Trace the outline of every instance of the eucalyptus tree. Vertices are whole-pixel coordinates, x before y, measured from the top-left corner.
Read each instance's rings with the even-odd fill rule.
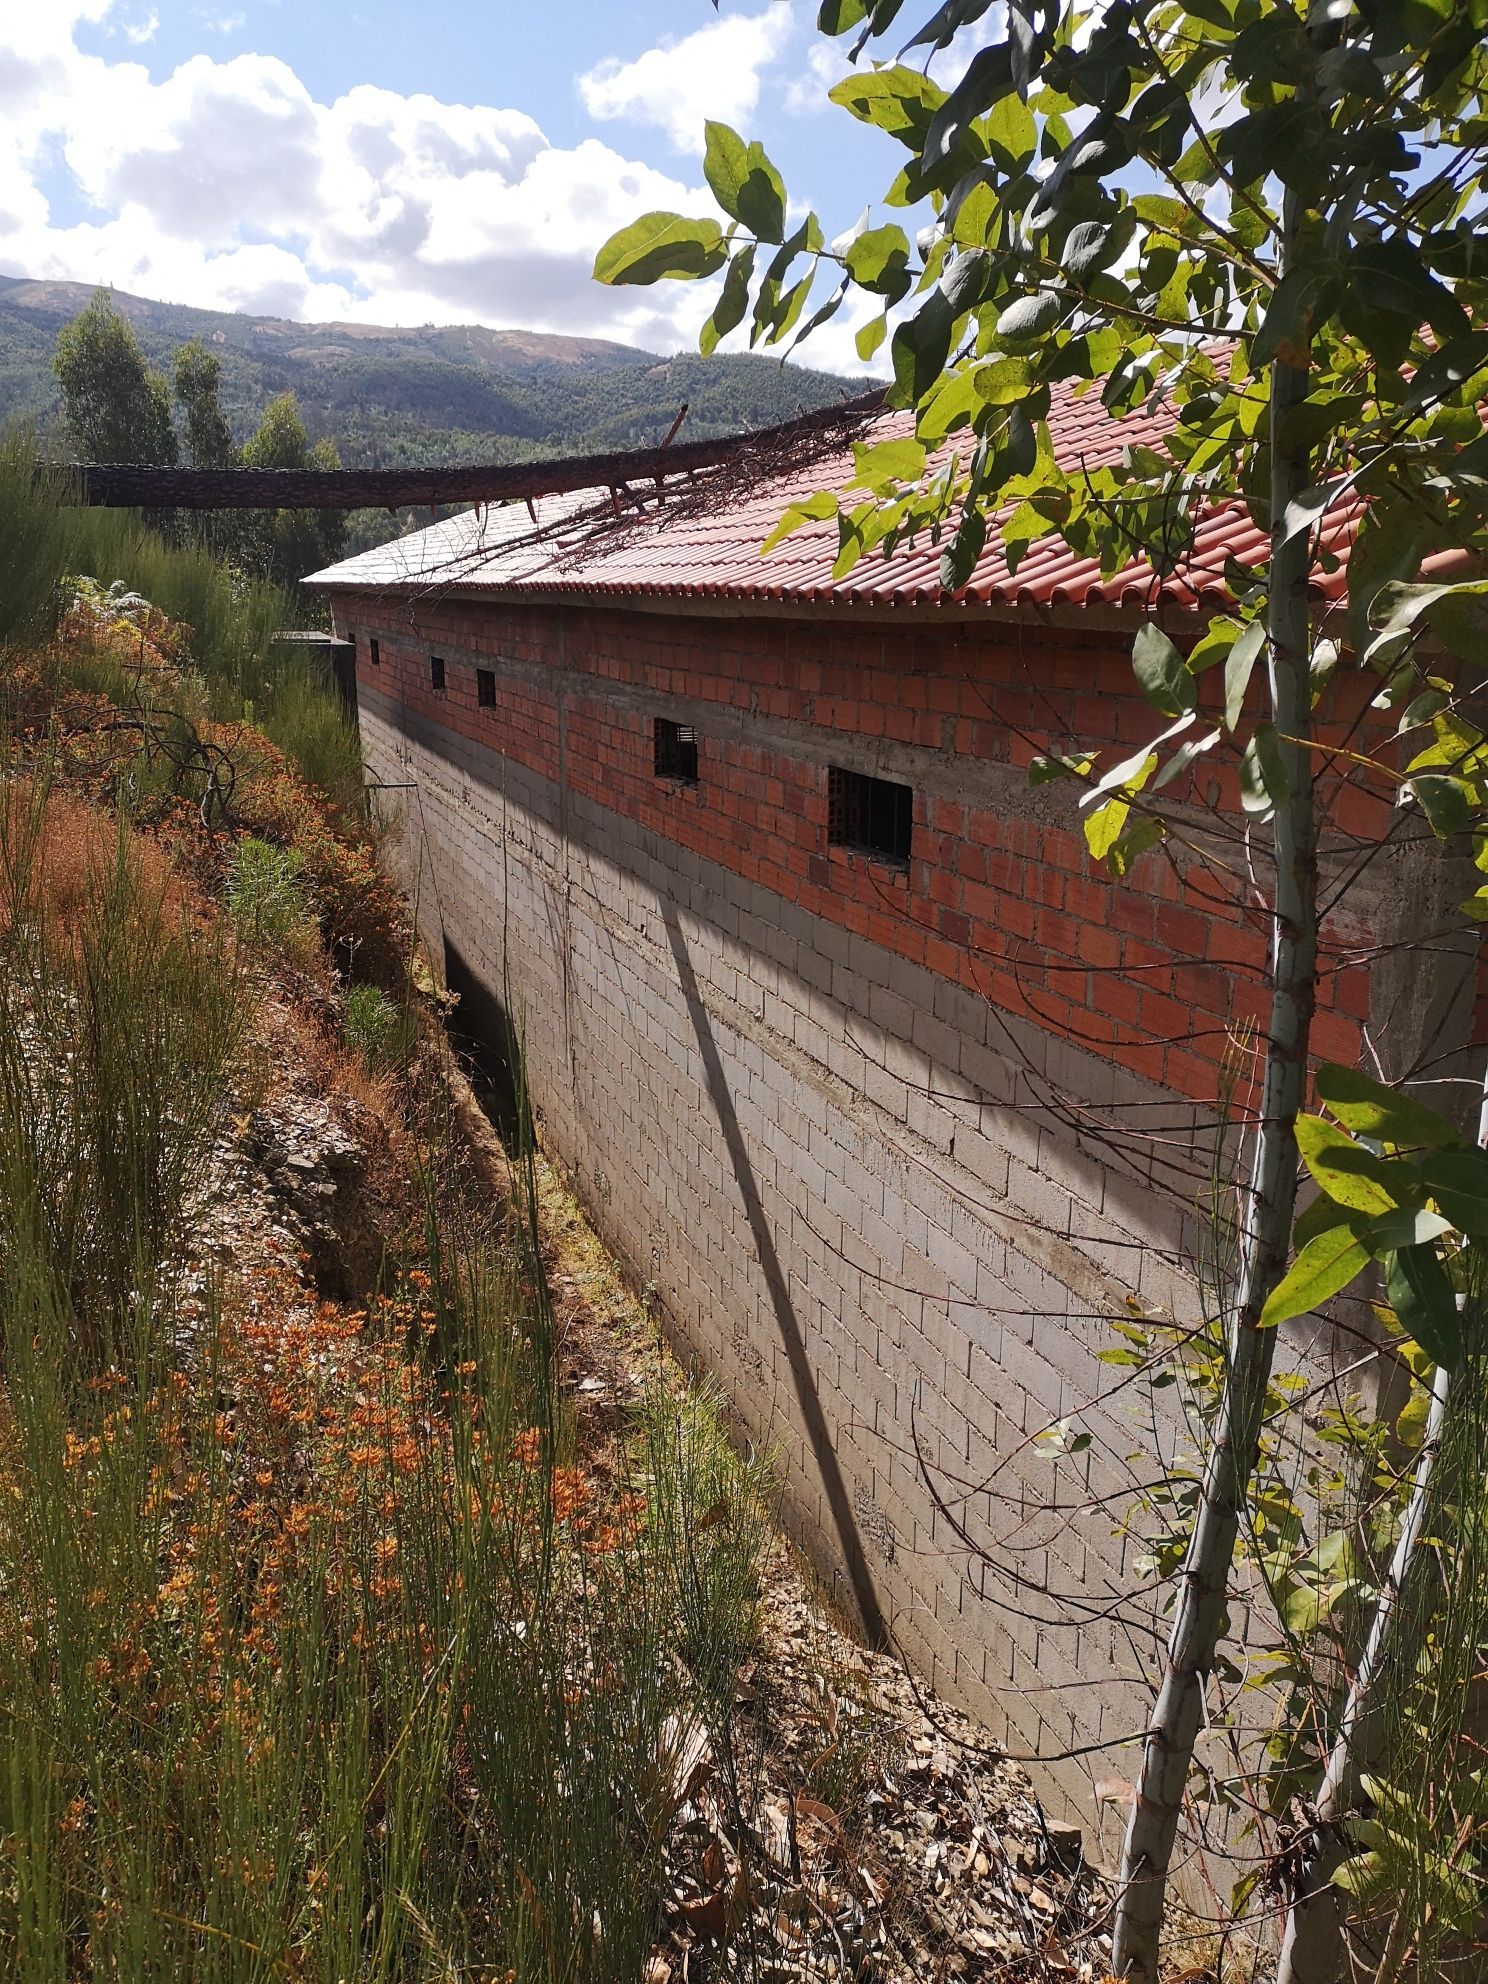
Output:
[[[1339,666],[1366,672],[1405,740],[1388,773],[1438,834],[1484,827],[1480,739],[1464,725],[1461,694],[1482,655],[1479,602],[1488,454],[1475,407],[1488,382],[1483,247],[1488,0],[1191,0],[1187,3],[949,0],[906,28],[902,0],[823,0],[818,24],[853,64],[830,99],[903,148],[879,218],[830,243],[815,211],[792,223],[782,178],[760,145],[711,123],[704,170],[722,215],[646,214],[605,243],[594,273],[610,284],[723,276],[702,348],[743,326],[752,345],[789,346],[863,295],[876,307],[856,339],[865,361],[888,341],[891,405],[915,412],[914,439],[861,447],[852,491],[826,490],[786,511],[775,533],[836,517],[839,569],[919,532],[940,538],[942,585],[963,585],[994,528],[1012,565],[1050,534],[1113,571],[1144,555],[1162,572],[1182,562],[1183,531],[1209,502],[1240,496],[1270,543],[1257,565],[1226,570],[1234,604],[1186,654],[1154,623],[1137,634],[1132,667],[1156,718],[1151,745],[1113,764],[1083,750],[1047,754],[1035,774],[1077,778],[1088,847],[1119,874],[1174,827],[1172,795],[1204,760],[1235,763],[1252,836],[1269,835],[1270,950],[1261,1089],[1226,1318],[1227,1364],[1125,1843],[1113,1966],[1120,1975],[1155,1981],[1165,1890],[1255,1457],[1278,1320],[1327,1300],[1375,1258],[1439,1296],[1434,1212],[1389,1224],[1331,1199],[1289,1266],[1318,963],[1318,702]],[[1115,415],[1161,400],[1172,410],[1166,448],[1135,447],[1111,467],[1060,462],[1048,433],[1052,389],[1086,381]],[[1323,638],[1309,602],[1310,579],[1332,560],[1347,561],[1348,628],[1341,644]],[[1467,554],[1448,582],[1418,585],[1425,558]]]
[[[67,432],[80,460],[99,463],[174,464],[179,450],[171,417],[170,381],[147,362],[130,321],[115,306],[108,290],[98,289],[82,311],[58,331],[52,367],[61,387]]]

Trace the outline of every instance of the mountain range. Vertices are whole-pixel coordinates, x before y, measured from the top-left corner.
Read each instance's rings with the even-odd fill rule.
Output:
[[[655,445],[664,438],[683,402],[688,403],[685,438],[705,439],[771,424],[859,392],[864,383],[755,355],[664,356],[601,339],[478,326],[389,327],[354,323],[306,323],[164,303],[114,291],[113,304],[131,321],[148,359],[167,369],[178,345],[197,336],[221,359],[221,400],[239,440],[248,436],[269,398],[288,388],[295,392],[312,439],[328,434],[348,466],[393,466],[507,460]],[[0,276],[0,426],[27,419],[45,428],[57,418],[59,402],[50,362],[58,329],[88,303],[91,288],[77,283]]]

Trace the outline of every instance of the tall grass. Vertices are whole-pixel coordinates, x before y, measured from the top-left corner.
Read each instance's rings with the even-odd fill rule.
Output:
[[[200,1182],[222,1123],[224,1073],[241,1039],[243,1006],[233,956],[213,934],[198,928],[157,855],[90,809],[51,794],[45,784],[11,776],[0,789],[0,1256],[47,1280],[46,1312],[65,1337],[74,1368],[91,1375],[123,1355],[132,1333],[131,1307],[152,1302],[160,1265],[180,1236],[191,1195]]]
[[[274,637],[295,625],[300,611],[292,595],[277,586],[242,575],[202,546],[170,544],[136,512],[79,507],[69,502],[71,489],[65,470],[36,470],[34,438],[20,430],[0,439],[0,646],[42,643],[53,630],[66,599],[64,582],[70,574],[86,574],[106,586],[118,580],[191,630],[190,656],[204,683],[211,715],[226,721],[251,715],[312,781],[345,808],[359,804],[362,784],[358,740],[326,672]]]
[[[60,578],[71,567],[77,511],[67,507],[68,478],[62,469],[37,472],[34,436],[24,429],[0,437],[0,574],[0,645],[46,640],[54,628],[62,603],[59,591]]]
[[[552,1314],[527,1220],[501,1231],[451,1216],[436,1194],[446,1157],[431,1154],[430,1257],[361,1313],[313,1302],[289,1265],[248,1244],[231,1280],[180,1262],[214,1141],[236,1099],[235,1024],[246,994],[234,961],[126,828],[87,859],[50,863],[48,849],[82,843],[45,793],[0,810],[0,1027],[0,1177],[6,1187],[0,1289],[0,1975],[31,1981],[380,1982],[511,1977],[519,1984],[624,1984],[642,1977],[662,1919],[666,1838],[709,1730],[717,1735],[754,1622],[759,1473],[731,1453],[711,1399],[650,1398],[606,1481],[586,1472],[554,1386]]]

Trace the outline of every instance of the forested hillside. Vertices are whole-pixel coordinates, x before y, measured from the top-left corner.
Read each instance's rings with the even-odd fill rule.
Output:
[[[115,292],[114,305],[130,321],[148,360],[166,370],[178,345],[197,337],[221,360],[221,399],[239,443],[252,431],[274,395],[293,389],[312,439],[330,436],[347,466],[458,462],[653,445],[664,436],[683,400],[688,403],[687,438],[704,438],[768,424],[832,402],[856,389],[852,381],[754,355],[662,357],[605,340],[473,327],[392,328],[350,324],[315,325],[169,305]],[[19,417],[52,425],[60,407],[52,360],[58,330],[85,306],[92,292],[86,285],[0,277],[0,428]]]

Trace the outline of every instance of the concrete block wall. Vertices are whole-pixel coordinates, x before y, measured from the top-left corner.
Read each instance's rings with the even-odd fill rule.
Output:
[[[403,821],[401,857],[432,950],[512,1005],[545,1135],[612,1247],[655,1297],[680,1350],[723,1382],[742,1431],[779,1455],[787,1521],[848,1613],[1040,1767],[1042,1790],[1115,1843],[1120,1821],[1096,1786],[1130,1776],[1161,1625],[1121,1529],[1134,1451],[1153,1437],[1102,1351],[1130,1309],[1190,1315],[1225,1028],[1253,1008],[1259,937],[1223,849],[1187,869],[1153,856],[1141,885],[1120,890],[1091,876],[1067,791],[1030,792],[1017,760],[1038,712],[1017,699],[1079,684],[1075,719],[1119,739],[1148,713],[1127,710],[1107,641],[1006,633],[978,643],[869,630],[854,658],[824,658],[820,628],[615,611],[340,598],[337,629],[357,636],[364,753]],[[830,763],[904,779],[916,790],[913,851],[905,873],[826,843],[825,786]],[[655,778],[651,727],[658,716],[697,725],[701,776],[688,787]],[[1369,994],[1343,973],[1329,989],[1327,1023],[1356,1045]],[[1042,1435],[1068,1417],[1094,1438],[1073,1458]],[[494,675],[494,703],[478,703],[476,669]],[[1357,911],[1338,946],[1373,928]]]

